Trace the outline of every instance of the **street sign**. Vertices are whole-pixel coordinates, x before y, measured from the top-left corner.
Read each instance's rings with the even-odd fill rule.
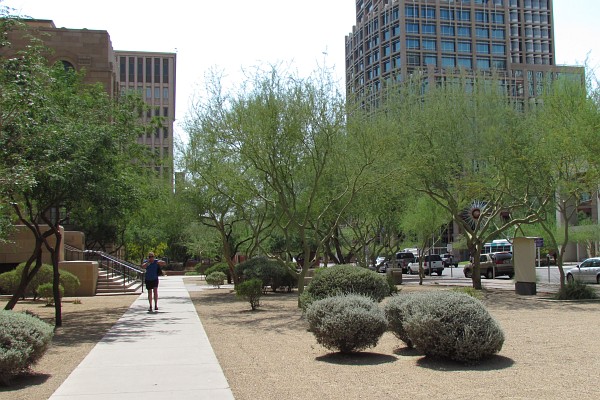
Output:
[[[544,242],[543,238],[537,237],[536,239],[535,237],[535,242],[536,248],[540,248],[544,246]]]

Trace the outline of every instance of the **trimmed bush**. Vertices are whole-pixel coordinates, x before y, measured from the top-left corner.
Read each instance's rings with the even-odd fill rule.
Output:
[[[29,284],[25,292],[25,297],[29,296],[37,299],[39,296],[37,289],[40,285],[47,283],[52,283],[53,279],[53,267],[47,264],[43,264],[38,271]],[[17,269],[0,274],[0,287],[8,293],[13,294],[16,290],[20,281],[25,264],[23,263],[18,265]],[[73,296],[80,285],[79,279],[73,274],[64,270],[59,270],[60,276],[60,283],[64,288],[66,296]]]
[[[566,282],[565,286],[561,288],[554,296],[555,299],[560,300],[579,300],[594,299],[599,298],[595,290],[579,280],[574,280],[570,282]]]
[[[217,286],[217,288],[220,288],[220,285],[223,285],[227,277],[224,273],[219,271],[215,271],[206,276],[206,280],[207,284],[215,286]]]
[[[387,329],[387,323],[383,312],[372,298],[363,295],[349,294],[342,294],[314,301],[307,309],[306,316],[309,326],[309,331],[313,333],[318,343],[331,350],[336,350],[344,353],[357,352],[376,345],[383,334]]]
[[[246,300],[250,303],[251,309],[254,310],[260,306],[260,298],[263,294],[262,287],[263,289],[263,282],[259,279],[254,278],[240,283],[235,287],[236,294],[237,296]]]
[[[301,308],[305,311],[312,302],[328,297],[343,294],[358,294],[367,296],[377,302],[381,301],[390,294],[390,286],[386,277],[368,269],[352,265],[337,265],[332,267],[326,268],[314,275],[310,283],[305,289],[299,300]]]
[[[47,349],[53,336],[53,327],[38,318],[23,313],[19,313],[11,311],[0,310],[0,381],[4,384],[8,384],[12,377],[27,370],[41,358]]]
[[[251,279],[260,279],[263,283],[263,287],[271,287],[272,291],[276,291],[280,287],[287,287],[288,292],[297,285],[297,275],[293,266],[280,261],[263,257],[255,257],[239,264],[235,268],[235,272],[240,282]]]
[[[221,262],[213,265],[205,270],[205,275],[209,275],[214,272],[221,272],[225,274],[227,279],[228,284],[232,283],[232,279],[230,270],[228,264],[223,262]],[[200,263],[195,266],[197,267],[201,267],[202,265]],[[199,271],[199,268],[197,268],[196,271]]]
[[[45,299],[47,305],[50,305],[54,303],[53,284],[51,283],[46,283],[41,285],[37,287],[37,292],[41,298]],[[59,284],[59,292],[60,298],[64,297],[64,294],[65,290],[63,286]]]
[[[400,338],[404,337],[427,356],[444,358],[466,363],[474,363],[491,356],[501,350],[504,342],[504,334],[497,322],[490,315],[480,301],[466,294],[452,291],[433,291],[407,294],[395,297],[386,305],[386,315],[395,335]]]

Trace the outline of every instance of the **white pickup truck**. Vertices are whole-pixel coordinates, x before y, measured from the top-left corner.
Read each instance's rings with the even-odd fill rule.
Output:
[[[423,268],[425,275],[430,275],[431,273],[435,273],[439,276],[441,276],[443,272],[444,268],[444,262],[439,254],[434,254],[430,255],[425,255],[423,258]],[[419,270],[419,258],[417,257],[414,262],[408,263],[408,274],[418,274]]]

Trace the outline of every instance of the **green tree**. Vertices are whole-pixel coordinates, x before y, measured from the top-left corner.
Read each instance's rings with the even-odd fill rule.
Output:
[[[395,129],[398,142],[403,144],[407,156],[402,158],[405,182],[425,194],[446,210],[465,238],[467,246],[475,261],[473,287],[480,290],[479,259],[484,243],[503,234],[511,227],[535,221],[538,217],[530,211],[530,207],[542,207],[546,204],[530,204],[527,195],[527,175],[523,173],[523,166],[528,164],[531,134],[527,128],[525,116],[508,101],[508,96],[496,77],[461,76],[457,77],[448,77],[446,81],[435,85],[425,77],[414,76],[400,86],[392,86],[388,92],[383,107],[377,112],[396,116],[397,122]]]
[[[2,169],[9,172],[10,181],[3,181],[2,188],[19,220],[29,228],[36,239],[36,246],[23,271],[20,287],[5,307],[12,310],[27,285],[41,265],[41,251],[44,246],[53,259],[56,326],[62,326],[59,294],[58,249],[62,240],[60,226],[68,216],[64,210],[76,210],[79,204],[90,204],[95,194],[109,186],[132,181],[126,179],[136,172],[131,160],[141,156],[136,140],[140,132],[137,125],[139,114],[139,98],[124,97],[114,100],[109,98],[100,85],[82,85],[80,75],[59,65],[49,68],[41,56],[39,47],[32,46],[18,57],[2,61],[2,90],[8,97],[2,100],[13,106],[14,116],[1,126],[1,155]],[[40,224],[48,226],[46,231]]]

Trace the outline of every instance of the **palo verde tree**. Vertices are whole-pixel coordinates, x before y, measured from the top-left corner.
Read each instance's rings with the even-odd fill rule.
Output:
[[[125,190],[135,191],[134,183],[137,170],[131,160],[141,157],[136,141],[139,134],[138,125],[140,98],[126,96],[112,100],[100,85],[83,85],[81,75],[60,65],[48,67],[38,48],[34,46],[13,59],[3,60],[2,90],[11,94],[11,102],[16,108],[16,115],[2,126],[0,142],[2,169],[9,171],[14,180],[3,188],[19,221],[28,227],[36,239],[36,245],[24,269],[18,289],[6,305],[6,309],[12,309],[41,265],[42,246],[51,254],[54,271],[55,325],[62,326],[58,271],[59,250],[62,240],[61,225],[68,217],[67,210],[74,210],[81,204],[90,205],[93,194],[115,185]]]
[[[324,242],[331,233],[331,229],[322,229],[324,223],[332,227],[357,192],[368,183],[365,172],[376,160],[371,139],[365,133],[346,129],[346,107],[343,97],[327,73],[306,78],[282,74],[276,67],[266,71],[259,70],[242,85],[226,96],[213,96],[207,100],[222,111],[213,115],[214,147],[222,163],[233,165],[230,176],[242,177],[244,183],[252,186],[248,191],[254,205],[261,204],[268,208],[273,226],[289,246],[293,237],[301,244],[303,265],[298,284],[300,293],[304,286],[304,277],[314,257],[314,249],[310,243],[317,243],[317,248],[322,248]],[[298,254],[293,251],[285,251],[291,254]]]
[[[547,241],[545,245],[556,253],[560,276],[561,288],[565,283],[565,275],[562,267],[564,254],[571,239],[570,231],[578,222],[578,210],[583,200],[597,193],[600,182],[600,166],[597,155],[600,150],[600,119],[598,89],[594,89],[591,80],[592,73],[590,72],[586,81],[581,74],[561,74],[560,78],[551,83],[542,97],[543,101],[530,111],[538,140],[532,143],[535,153],[532,157],[535,161],[535,171],[531,172],[532,183],[538,190],[537,196],[531,196],[531,201],[544,202],[545,197],[551,199],[546,208],[539,210],[539,224]]]
[[[529,211],[530,204],[527,197],[527,179],[519,168],[521,163],[527,163],[526,151],[530,137],[523,114],[510,103],[506,92],[495,77],[464,76],[450,77],[439,83],[430,82],[426,76],[415,75],[400,85],[391,87],[379,112],[396,116],[397,122],[395,129],[398,142],[404,146],[407,156],[402,159],[406,183],[428,196],[445,210],[465,238],[467,247],[475,261],[472,286],[477,289],[481,288],[479,259],[484,243],[503,234],[512,226],[535,221],[537,217]]]

